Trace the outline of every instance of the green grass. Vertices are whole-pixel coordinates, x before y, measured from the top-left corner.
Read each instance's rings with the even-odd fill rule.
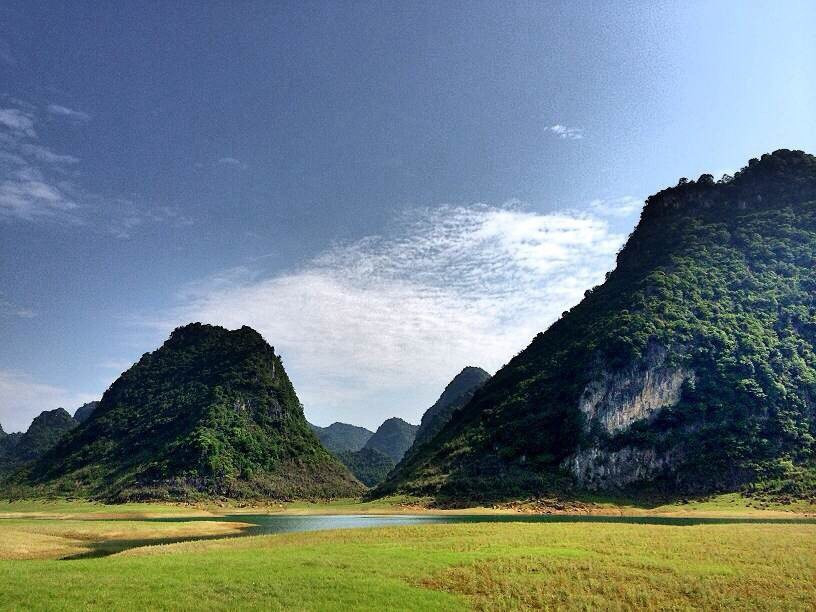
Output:
[[[523,524],[523,523],[416,526],[303,533],[190,543],[135,549],[112,557],[74,561],[0,561],[0,597],[6,609],[194,609],[228,609],[373,610],[589,608],[706,609],[812,609],[816,602],[816,524],[752,524],[673,526],[590,523]]]

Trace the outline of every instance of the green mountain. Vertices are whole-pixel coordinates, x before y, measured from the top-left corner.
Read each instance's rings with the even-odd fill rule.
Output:
[[[336,454],[347,451],[357,451],[363,448],[366,443],[375,433],[365,428],[344,423],[336,422],[327,427],[321,427],[314,425],[310,425],[320,441],[331,453]]]
[[[455,411],[460,409],[468,403],[478,389],[490,378],[490,374],[478,367],[467,366],[448,384],[439,398],[423,415],[413,443],[390,476],[390,480],[398,482],[402,477],[402,470],[420,450],[424,445],[429,444],[451,419]]]
[[[816,477],[816,158],[798,151],[781,150],[751,161],[742,171],[716,182],[709,174],[664,190],[648,198],[639,223],[618,257],[615,270],[483,386],[433,440],[402,466],[400,477],[380,489],[455,498],[517,497],[573,488],[638,491],[646,488],[673,494],[738,490],[747,487],[805,495]]]
[[[43,412],[33,420],[27,431],[21,434],[0,434],[0,473],[7,473],[27,463],[37,460],[54,447],[65,434],[77,427],[78,424],[63,407],[55,410]]]
[[[489,373],[479,367],[467,366],[448,384],[439,398],[423,415],[416,436],[414,443],[408,454],[412,453],[419,446],[428,442],[438,433],[451,418],[453,412],[463,407],[473,396],[477,389],[483,385],[490,377]]]
[[[86,496],[115,500],[147,499],[250,498],[334,497],[358,494],[363,488],[339,462],[322,447],[303,416],[302,407],[277,355],[258,333],[246,326],[234,331],[197,323],[176,329],[160,349],[145,355],[108,388],[90,419],[62,439],[57,446],[31,467],[13,475],[8,488],[36,488],[49,494]]]
[[[7,434],[0,425],[0,474],[7,472],[15,467],[18,464],[14,458],[14,449],[18,443],[23,434],[17,433]]]
[[[405,453],[412,445],[419,427],[395,417],[385,420],[364,446],[365,449],[378,451],[390,458],[396,463],[400,461]]]
[[[373,487],[382,482],[395,466],[395,461],[390,457],[378,450],[371,448],[363,448],[357,451],[344,451],[337,453],[337,457],[345,464],[358,480],[367,486]]]
[[[77,422],[82,423],[88,420],[93,413],[99,405],[99,401],[93,401],[82,405],[76,410],[74,414],[74,418]]]

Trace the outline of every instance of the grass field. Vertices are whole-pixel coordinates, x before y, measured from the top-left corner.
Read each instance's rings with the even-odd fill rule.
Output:
[[[218,514],[218,507],[198,508],[150,505],[105,506],[82,502],[0,503],[0,609],[294,609],[305,610],[613,608],[678,609],[772,609],[813,610],[816,604],[816,524],[788,522],[679,525],[561,522],[557,523],[443,524],[285,534],[223,539],[240,531],[242,523],[219,521],[146,522],[142,517]],[[774,516],[803,517],[782,509],[760,510],[739,500],[725,498],[651,509],[657,515]],[[411,500],[398,499],[366,505],[347,500],[326,505],[304,503],[275,508],[291,513],[396,512]],[[101,558],[56,560],[95,551],[116,552],[134,540],[149,544],[191,538],[198,541],[136,548]],[[627,509],[636,515],[647,510],[635,507]]]

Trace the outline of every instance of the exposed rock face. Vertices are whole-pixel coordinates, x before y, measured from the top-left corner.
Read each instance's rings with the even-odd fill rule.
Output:
[[[780,150],[752,160],[735,175],[716,181],[706,173],[695,181],[684,180],[647,198],[640,220],[603,283],[585,292],[584,299],[532,340],[530,345],[499,370],[420,452],[407,458],[379,489],[380,494],[399,492],[458,499],[513,498],[581,487],[638,492],[649,488],[677,494],[733,491],[745,486],[778,486],[809,495],[816,470],[816,414],[813,401],[816,366],[816,157],[797,151]]]
[[[622,488],[633,483],[653,480],[657,477],[669,471],[678,462],[675,453],[661,453],[652,448],[642,449],[627,447],[617,451],[608,451],[596,447],[580,451],[566,461],[563,466],[572,474],[579,485],[590,490]]]
[[[695,376],[693,370],[681,366],[673,367],[665,365],[667,350],[653,341],[649,346],[642,363],[635,364],[621,371],[611,372],[604,368],[599,377],[587,385],[579,401],[579,408],[589,423],[598,422],[607,433],[614,434],[627,428],[636,421],[650,418],[661,408],[674,405],[679,401],[684,383],[689,382],[693,383]]]

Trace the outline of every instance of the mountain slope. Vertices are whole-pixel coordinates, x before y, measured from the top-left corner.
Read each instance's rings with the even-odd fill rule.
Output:
[[[344,423],[336,422],[327,427],[321,427],[309,424],[325,448],[334,454],[349,451],[353,452],[362,449],[365,444],[375,433],[365,428]]]
[[[391,458],[396,463],[400,461],[405,453],[412,445],[419,427],[409,423],[399,418],[394,417],[386,420],[382,424],[368,441],[364,448],[376,450]]]
[[[344,467],[322,447],[304,419],[301,405],[277,355],[258,333],[247,327],[232,331],[210,325],[192,324],[176,329],[160,349],[145,355],[108,388],[90,419],[70,434],[31,468],[15,475],[13,484],[40,487],[51,493],[92,496],[118,500],[135,499],[185,499],[205,497],[258,498],[325,497],[356,494],[362,489]]]
[[[381,451],[370,448],[363,448],[357,451],[346,451],[340,452],[336,455],[344,465],[346,465],[358,480],[367,486],[373,487],[382,482],[395,466],[395,461]]]
[[[476,390],[491,377],[485,370],[477,367],[467,366],[449,383],[437,401],[423,414],[414,443],[414,448],[429,441],[439,432],[450,419],[453,412],[466,404],[472,397]]]
[[[594,489],[635,489],[650,485],[672,493],[732,490],[747,484],[787,482],[796,488],[814,468],[816,416],[816,158],[801,152],[781,150],[753,161],[735,176],[716,182],[707,174],[649,197],[640,220],[604,284],[586,292],[585,298],[543,333],[480,389],[466,406],[401,471],[401,477],[380,490],[470,498],[532,495],[573,486]]]
[[[83,423],[88,420],[93,413],[99,405],[99,401],[93,401],[82,405],[76,410],[74,414],[74,418],[78,423]]]
[[[0,437],[0,472],[9,472],[27,463],[37,460],[54,447],[61,438],[70,431],[77,427],[78,424],[63,407],[54,410],[43,412],[34,419],[25,433],[8,435],[3,433]]]
[[[392,472],[388,474],[390,481],[399,482],[402,478],[402,470],[420,450],[425,445],[430,443],[452,417],[453,413],[467,404],[477,390],[491,377],[486,371],[477,367],[467,366],[448,384],[439,398],[423,415],[413,443]],[[384,482],[384,478],[375,484]]]

